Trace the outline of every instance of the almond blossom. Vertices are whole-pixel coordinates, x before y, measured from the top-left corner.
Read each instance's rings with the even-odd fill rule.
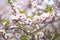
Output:
[[[60,1],[58,0],[0,0],[0,40],[60,40],[59,36],[60,38],[60,2],[59,4]]]

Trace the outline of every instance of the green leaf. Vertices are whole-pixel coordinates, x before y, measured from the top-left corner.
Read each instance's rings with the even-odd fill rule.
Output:
[[[6,23],[4,24],[9,24],[9,20],[7,19],[3,19],[2,22],[2,24]]]
[[[27,32],[29,29],[28,28],[24,28],[25,31]]]
[[[53,40],[56,40],[58,37],[58,32],[56,30],[54,36]]]
[[[20,27],[24,25],[25,24],[21,24],[19,23],[15,25],[19,27]]]
[[[20,14],[24,14],[25,12],[25,10],[24,9],[20,9],[19,12]]]
[[[11,6],[12,2],[9,1],[11,0],[8,0],[8,2]]]
[[[29,19],[33,20],[33,17],[32,16],[28,16]]]
[[[26,37],[27,36],[23,36],[22,35],[21,40],[27,40]]]
[[[47,4],[45,10],[47,12],[48,12],[52,13],[53,9],[52,11],[52,6]]]
[[[35,33],[41,32],[40,31],[40,30],[36,30]]]

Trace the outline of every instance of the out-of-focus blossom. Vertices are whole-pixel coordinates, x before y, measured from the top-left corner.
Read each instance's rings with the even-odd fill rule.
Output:
[[[38,33],[40,37],[44,37],[44,33],[41,31]]]
[[[40,16],[36,15],[35,14],[33,21],[35,23],[40,22]]]
[[[5,32],[6,31],[2,29],[1,28],[0,33],[2,33],[2,36]]]
[[[38,8],[36,9],[42,9],[44,8],[40,5],[35,6]]]
[[[12,20],[15,20],[13,19],[18,20],[19,17],[12,15],[10,16]]]
[[[15,25],[13,25],[9,27],[9,32],[15,33],[14,32],[16,27],[17,29],[17,26]]]
[[[37,29],[39,29],[39,25],[38,24],[36,25]]]
[[[35,1],[32,2],[32,7],[33,7],[37,6],[37,2]]]
[[[21,37],[20,33],[15,33],[16,38],[20,38]]]
[[[21,20],[25,20],[26,19],[26,15],[25,14],[21,14],[20,16]]]
[[[56,4],[58,4],[54,2],[55,0],[1,0],[0,3],[0,26],[1,24],[0,31],[0,39],[2,35],[4,38],[5,36],[6,40],[27,40],[25,39],[29,40],[46,40],[49,38],[45,39],[44,39],[45,35],[43,31],[45,30],[43,29],[49,29],[52,33],[55,33],[51,31],[55,31],[54,30],[52,27],[52,26],[58,28],[60,26],[59,22],[60,24],[60,21],[56,22],[53,22],[59,20],[60,20],[60,12],[58,12],[57,12],[55,16],[55,12],[56,10],[54,9],[58,7],[57,6]],[[8,1],[9,1],[11,2],[9,3]],[[57,10],[58,11],[59,7]],[[4,20],[7,19],[9,20]],[[6,28],[8,29],[3,29]],[[56,19],[58,20],[55,20]],[[41,29],[43,30],[40,30]]]
[[[6,33],[5,36],[5,38],[9,39],[14,36],[13,35],[12,33]]]
[[[30,25],[32,24],[32,20],[28,19],[24,22],[27,24],[31,24]]]
[[[40,18],[41,20],[45,20],[45,19],[50,17],[50,14],[48,13],[44,13],[42,14],[41,14]]]
[[[40,5],[43,3],[43,0],[37,0],[37,4]]]
[[[50,0],[44,0],[44,2],[46,5],[49,1]]]
[[[31,9],[33,13],[34,12],[36,11],[36,8],[33,8]]]
[[[60,13],[58,13],[57,16],[60,17]]]
[[[12,26],[8,27],[10,28],[16,28],[18,26],[14,25]]]
[[[50,0],[48,4],[50,5],[54,5],[54,1],[52,0]]]
[[[29,16],[32,15],[32,10],[34,9],[29,9],[31,8],[27,9],[26,13],[28,17]]]

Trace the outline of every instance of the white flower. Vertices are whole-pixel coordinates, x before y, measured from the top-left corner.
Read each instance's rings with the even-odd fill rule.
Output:
[[[45,20],[45,19],[50,17],[50,13],[45,13],[41,14],[40,18],[41,20]]]
[[[49,0],[51,1],[47,4],[51,5],[54,5],[54,1],[52,0]]]
[[[5,38],[9,38],[8,37],[10,38],[14,35],[11,33],[7,33],[6,35],[5,33]]]
[[[49,18],[45,21],[48,22],[52,21],[52,18]]]
[[[20,14],[18,13],[15,14],[17,15],[15,16],[20,17]]]
[[[20,33],[15,33],[16,38],[20,38],[21,37]]]
[[[10,28],[16,28],[18,26],[14,25],[12,26],[8,27]]]
[[[26,24],[23,22],[19,21],[20,24]]]
[[[39,9],[43,9],[44,8],[40,5],[35,6]]]
[[[60,13],[57,13],[57,16],[60,17]]]
[[[15,2],[11,5],[17,6],[17,4]]]
[[[39,37],[44,37],[44,34],[41,30],[38,34],[41,36]]]
[[[9,32],[13,32],[12,33],[16,30],[14,29],[18,27],[15,25],[9,27]]]
[[[20,14],[20,16],[21,20],[25,20],[26,19],[26,15],[24,14]]]
[[[37,2],[35,1],[33,2],[32,3],[32,7],[35,7],[37,4]]]
[[[1,29],[0,32],[6,33],[5,32],[5,30]]]
[[[37,4],[42,4],[44,2],[41,0],[37,0]]]
[[[32,8],[32,12],[35,12],[36,10],[36,8]]]
[[[35,14],[33,21],[35,23],[39,22],[40,20],[40,16],[36,15]]]
[[[39,25],[37,23],[36,25],[37,29],[39,29]]]
[[[12,20],[15,20],[13,19],[18,20],[19,17],[12,15],[10,16]]]
[[[28,5],[29,4],[29,0],[21,0],[23,1],[19,0],[21,5]]]
[[[21,20],[25,20],[26,19],[26,15],[24,14],[18,14],[17,12],[16,17]]]
[[[28,16],[32,15],[32,10],[34,9],[30,10],[32,9],[28,9],[26,13],[27,13],[27,17]]]
[[[49,3],[49,0],[44,0],[44,3]]]
[[[28,19],[24,22],[27,24],[31,24],[30,25],[32,24],[32,20]]]
[[[28,8],[29,4],[29,0],[21,0],[23,1],[19,0],[19,3],[21,7],[20,10],[21,8],[26,10]]]

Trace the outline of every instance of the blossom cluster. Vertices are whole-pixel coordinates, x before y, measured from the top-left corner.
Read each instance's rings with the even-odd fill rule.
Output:
[[[0,30],[0,34],[3,38],[0,40],[50,40],[48,39],[53,40],[55,40],[55,37],[53,37],[53,35],[56,36],[54,35],[56,34],[50,34],[50,32],[52,33],[53,31],[53,27],[54,25],[57,29],[60,25],[60,11],[59,13],[60,10],[58,9],[58,12],[56,8],[57,8],[59,7],[57,7],[55,3],[54,0],[9,0],[5,1],[3,0],[1,1],[0,12],[0,27],[1,25]],[[56,33],[58,37],[58,33],[56,31]],[[47,30],[48,31],[45,30],[46,28]],[[56,6],[56,7],[55,9],[54,5],[55,7]],[[49,33],[45,33],[48,32],[49,32]],[[51,36],[48,36],[49,35]]]

